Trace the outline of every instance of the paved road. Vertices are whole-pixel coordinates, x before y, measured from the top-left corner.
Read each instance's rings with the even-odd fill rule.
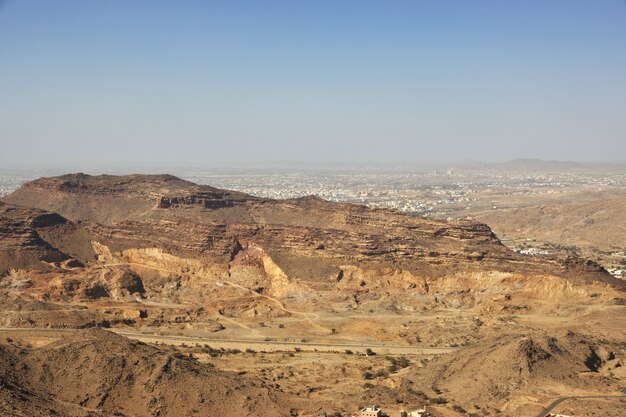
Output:
[[[622,389],[623,395],[605,396],[579,396],[561,397],[557,399],[551,403],[538,414],[537,417],[544,417],[553,410],[556,406],[565,401],[572,399],[592,399],[621,398],[626,397],[626,387]]]
[[[342,352],[346,350],[363,351],[370,349],[374,352],[384,354],[433,355],[447,353],[457,350],[459,348],[443,347],[413,346],[376,343],[335,343],[313,342],[298,342],[250,339],[227,339],[169,335],[158,335],[124,331],[115,329],[108,329],[120,335],[133,339],[150,342],[157,341],[174,344],[192,343],[205,344],[215,347],[255,347],[259,350],[281,351],[288,350],[292,351],[296,348],[304,350],[315,350],[331,352]],[[13,332],[44,333],[75,333],[78,329],[25,328],[0,328],[0,331]]]

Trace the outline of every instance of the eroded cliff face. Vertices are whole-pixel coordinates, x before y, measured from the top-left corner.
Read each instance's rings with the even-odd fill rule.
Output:
[[[595,264],[575,259],[561,260],[523,256],[505,248],[487,225],[469,221],[445,222],[410,216],[386,209],[370,209],[363,206],[333,203],[314,197],[286,200],[271,200],[194,184],[171,176],[92,176],[77,174],[33,181],[5,198],[6,202],[59,213],[63,216],[43,212],[20,223],[5,223],[5,234],[21,240],[17,248],[40,247],[37,257],[52,263],[75,257],[84,261],[93,260],[88,268],[129,268],[137,270],[139,276],[151,276],[150,282],[175,282],[176,291],[144,282],[146,293],[182,300],[186,286],[196,291],[208,282],[224,280],[260,293],[278,297],[297,296],[306,298],[317,292],[350,304],[364,298],[379,298],[396,293],[410,303],[411,296],[440,294],[438,300],[445,299],[445,294],[454,293],[459,302],[467,302],[464,291],[488,291],[490,285],[514,290],[557,279],[570,284],[621,285]],[[109,280],[101,279],[106,290],[80,294],[104,296],[129,293],[106,287]],[[47,245],[40,241],[41,233],[47,234],[52,242]],[[35,265],[37,260],[11,266],[21,268]],[[94,277],[84,271],[66,273]],[[485,280],[484,276],[499,276],[496,280]],[[208,291],[220,291],[213,286]]]
[[[73,235],[76,230],[73,225],[61,216],[55,213],[50,213],[36,209],[32,209],[0,203],[0,274],[11,268],[27,268],[48,269],[52,263],[59,263],[71,260],[71,256],[63,251],[63,248],[55,247],[49,240],[55,240],[54,236],[63,235]]]

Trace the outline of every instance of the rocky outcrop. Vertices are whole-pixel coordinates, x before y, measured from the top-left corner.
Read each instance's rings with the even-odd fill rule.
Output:
[[[538,258],[520,255],[504,247],[488,226],[468,220],[447,222],[406,215],[392,210],[368,208],[364,206],[333,203],[314,197],[285,200],[271,200],[194,184],[169,175],[97,176],[75,174],[33,181],[7,197],[5,201],[53,211],[80,223],[82,228],[95,240],[114,252],[140,248],[155,248],[181,258],[226,265],[231,261],[237,242],[245,242],[259,248],[290,279],[317,281],[337,275],[343,266],[352,265],[366,269],[397,268],[417,276],[436,277],[464,271],[471,272],[492,271],[581,277],[620,285],[595,265],[579,261]]]
[[[63,262],[71,257],[60,250],[44,239],[40,233],[45,229],[64,225],[67,221],[59,215],[44,212],[40,210],[23,208],[0,203],[0,274],[11,268],[46,268],[46,263]]]

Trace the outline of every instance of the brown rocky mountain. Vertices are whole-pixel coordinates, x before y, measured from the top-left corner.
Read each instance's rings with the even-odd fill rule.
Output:
[[[60,214],[79,224],[92,238],[114,252],[131,249],[156,247],[168,254],[226,264],[243,251],[251,247],[261,248],[290,278],[311,281],[341,280],[343,265],[347,264],[366,269],[395,268],[428,278],[448,274],[450,270],[518,272],[537,272],[571,276],[570,271],[576,270],[575,276],[612,282],[597,265],[574,260],[562,261],[542,261],[517,254],[504,247],[486,225],[468,221],[445,222],[409,216],[389,210],[375,210],[356,205],[331,203],[314,197],[289,200],[270,200],[194,184],[168,175],[152,176],[138,175],[118,177],[76,174],[35,180],[3,199],[7,203],[46,210]],[[88,250],[72,251],[82,262],[89,255]]]
[[[32,181],[4,199],[0,219],[6,226],[0,252],[4,271],[17,268],[42,271],[29,276],[25,286],[19,272],[4,280],[4,287],[23,288],[41,300],[88,299],[132,300],[141,297],[152,301],[204,304],[217,297],[224,300],[237,286],[272,297],[289,298],[314,310],[329,304],[351,309],[370,302],[385,308],[412,310],[427,304],[469,305],[491,301],[494,287],[501,294],[517,292],[540,300],[587,296],[594,293],[616,296],[605,287],[624,288],[624,283],[611,277],[597,264],[577,258],[551,259],[521,255],[505,247],[485,224],[469,221],[440,221],[405,215],[391,210],[328,202],[315,197],[286,200],[271,200],[194,184],[169,175],[95,176],[75,174]],[[260,305],[258,298],[215,305],[222,312],[254,309],[270,315],[288,314],[276,304]],[[598,287],[592,290],[574,286],[588,283]],[[111,317],[115,323],[125,317]]]
[[[615,358],[611,353],[616,346],[602,346],[581,335],[571,332],[566,335],[557,333],[550,336],[543,335],[513,334],[498,337],[475,345],[456,355],[439,357],[431,364],[433,372],[426,376],[426,383],[434,385],[449,392],[451,398],[469,400],[474,403],[495,403],[498,399],[508,395],[512,391],[521,390],[531,382],[535,384],[548,386],[555,380],[565,383],[573,389],[583,390],[595,385],[608,392],[615,380],[609,376],[610,366],[621,366],[620,360]],[[501,410],[504,415],[515,414],[512,410]],[[588,380],[581,375],[589,375],[594,381]],[[480,380],[482,384],[474,384],[475,380]]]
[[[95,329],[84,331],[40,349],[27,349],[8,344],[0,345],[0,415],[32,417],[57,415],[78,416],[206,416],[208,412],[218,415],[286,416],[290,414],[288,404],[297,405],[298,400],[278,393],[266,384],[245,376],[217,370],[209,364],[201,364],[173,350],[159,349],[102,330]]]

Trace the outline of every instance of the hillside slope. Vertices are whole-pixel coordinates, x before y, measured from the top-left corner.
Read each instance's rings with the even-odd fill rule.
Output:
[[[209,258],[219,262],[229,262],[237,251],[251,243],[260,246],[289,277],[315,281],[339,274],[344,263],[360,266],[394,267],[429,276],[443,275],[453,269],[467,270],[567,274],[573,263],[547,262],[519,255],[505,248],[486,225],[469,221],[444,222],[405,215],[394,211],[380,209],[376,210],[357,205],[332,203],[313,197],[289,200],[270,200],[194,184],[168,175],[99,176],[72,174],[59,177],[43,178],[29,183],[5,198],[6,202],[56,212],[84,226],[94,238],[114,251],[135,248],[159,247],[168,253],[185,258]],[[606,279],[600,268],[592,265],[576,264],[577,275],[597,279]],[[319,267],[311,271],[310,259],[315,259]]]
[[[243,376],[216,370],[212,366],[199,363],[173,351],[165,351],[133,341],[103,330],[94,329],[81,332],[60,342],[36,349],[23,349],[8,345],[0,345],[0,375],[3,382],[0,386],[0,414],[8,416],[90,415],[103,416],[204,416],[208,415],[237,416],[289,416],[289,409],[286,403],[295,404],[299,402],[260,382]]]
[[[562,204],[555,202],[547,205],[512,209],[504,209],[476,214],[476,218],[487,223],[505,240],[523,244],[526,239],[532,239],[540,243],[548,243],[559,247],[575,247],[582,256],[592,259],[601,260],[603,264],[612,264],[620,259],[610,260],[610,253],[622,253],[620,258],[626,259],[626,244],[624,240],[626,233],[626,195],[622,195],[597,201],[569,202]]]
[[[470,221],[440,221],[411,216],[387,209],[370,209],[364,206],[333,203],[314,197],[285,200],[262,199],[244,194],[194,184],[169,175],[95,176],[71,174],[32,181],[3,199],[6,203],[34,207],[14,209],[18,211],[43,210],[60,213],[55,219],[64,226],[45,227],[23,220],[39,236],[47,236],[52,247],[63,253],[60,257],[79,259],[86,267],[65,268],[57,261],[43,264],[58,267],[56,275],[30,275],[30,285],[21,294],[46,300],[95,299],[133,300],[139,296],[156,302],[205,304],[213,299],[232,296],[232,290],[223,286],[223,282],[253,293],[291,300],[314,310],[321,305],[352,309],[373,302],[382,309],[409,309],[440,304],[469,306],[484,303],[513,292],[542,301],[548,296],[550,301],[587,298],[595,294],[604,294],[607,302],[619,296],[609,288],[623,289],[626,284],[612,277],[596,264],[577,258],[552,258],[525,256],[506,248],[486,225]],[[31,268],[46,257],[37,255],[27,262],[10,264],[8,253],[5,268]],[[19,274],[6,277],[3,286],[20,288]],[[284,309],[270,302],[265,314],[285,314]],[[20,229],[5,230],[7,236]],[[249,310],[252,306],[241,306],[236,309]]]

